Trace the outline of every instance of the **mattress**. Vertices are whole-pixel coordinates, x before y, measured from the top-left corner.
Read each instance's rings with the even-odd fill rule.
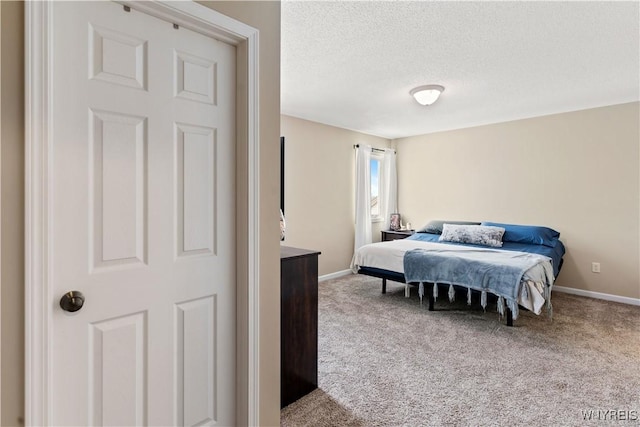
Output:
[[[435,236],[435,242],[439,236],[425,233],[419,233],[406,239],[383,242],[366,245],[357,250],[352,260],[351,268],[356,274],[361,267],[374,268],[404,274],[404,256],[406,252],[415,249],[428,249],[433,246],[432,238],[422,236]],[[518,304],[539,315],[546,301],[545,296],[545,288],[548,282],[544,267],[540,263],[525,272],[521,281],[522,285],[518,297]],[[554,263],[549,256],[548,263]],[[505,249],[493,249],[500,252]],[[449,243],[442,243],[442,245],[449,245]]]

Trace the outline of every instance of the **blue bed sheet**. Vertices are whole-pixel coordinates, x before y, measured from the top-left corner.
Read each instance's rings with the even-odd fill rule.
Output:
[[[555,278],[557,277],[561,268],[563,261],[563,257],[565,253],[565,247],[559,239],[554,247],[522,243],[508,242],[503,242],[503,247],[494,249],[499,249],[539,254],[550,257],[552,260],[552,264]],[[415,233],[406,239],[432,242],[438,242],[440,235],[428,233]],[[460,243],[446,242],[448,244],[484,247],[484,246]]]

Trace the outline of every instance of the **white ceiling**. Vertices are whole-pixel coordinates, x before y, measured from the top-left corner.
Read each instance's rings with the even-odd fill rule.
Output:
[[[284,0],[282,4],[281,109],[283,114],[388,138],[396,138],[640,100],[640,2],[377,2],[318,2]],[[438,83],[446,88],[437,103],[427,107],[420,106],[408,93],[413,87]]]

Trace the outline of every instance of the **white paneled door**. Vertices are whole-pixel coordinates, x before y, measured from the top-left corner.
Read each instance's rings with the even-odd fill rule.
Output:
[[[52,425],[234,425],[235,408],[235,145],[235,47],[206,36],[112,2],[54,2],[52,18],[55,32],[52,42],[53,60],[50,187],[52,315],[50,350],[50,419]],[[68,291],[80,291],[86,301],[80,310],[73,312],[63,310],[58,303]],[[79,297],[68,300],[70,311]]]

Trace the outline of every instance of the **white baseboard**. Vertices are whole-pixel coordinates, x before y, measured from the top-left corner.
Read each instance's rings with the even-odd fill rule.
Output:
[[[554,286],[552,291],[556,291],[575,295],[610,301],[627,304],[631,305],[640,306],[640,299],[620,296],[609,294],[591,291],[559,286]]]
[[[328,280],[337,278],[350,275],[353,274],[352,270],[348,269],[324,275],[318,277],[318,281],[321,282]]]

